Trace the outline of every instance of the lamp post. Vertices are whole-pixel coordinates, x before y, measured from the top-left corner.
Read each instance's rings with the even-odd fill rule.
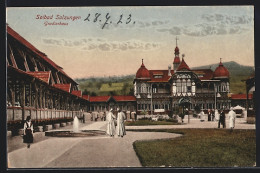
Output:
[[[151,88],[151,116],[152,114],[153,109],[152,98],[152,91],[153,93],[152,89],[152,85]]]
[[[215,100],[214,104],[215,102],[214,107],[214,114],[216,110],[216,93],[217,87],[216,89],[216,84],[214,82],[214,92]]]

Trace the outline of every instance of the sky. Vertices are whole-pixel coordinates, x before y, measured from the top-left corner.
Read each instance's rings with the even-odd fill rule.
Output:
[[[189,67],[194,67],[218,63],[222,57],[222,62],[234,61],[240,64],[245,65],[254,66],[254,6],[179,6],[127,7],[123,7],[32,7],[15,7],[7,8],[7,21],[8,25],[38,49],[43,52],[58,65],[61,66],[66,73],[73,78],[119,76],[124,75],[135,74],[139,68],[143,58],[146,69],[153,70],[167,70],[169,65],[172,65],[174,58],[174,50],[176,46],[176,37],[177,39],[177,44],[180,50],[180,57],[184,53],[184,58]]]

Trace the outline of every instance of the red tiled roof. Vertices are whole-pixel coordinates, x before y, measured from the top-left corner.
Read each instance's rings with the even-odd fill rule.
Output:
[[[211,80],[213,77],[213,71],[210,69],[195,69],[197,70],[193,70],[191,71],[198,75],[199,79],[202,80]]]
[[[109,100],[111,96],[90,96],[89,99],[90,102],[107,102]]]
[[[89,100],[90,96],[88,95],[82,95],[82,98],[86,100]]]
[[[145,66],[143,62],[143,61],[142,59],[142,64],[140,68],[138,70],[136,74],[136,78],[141,78],[146,79],[150,77],[149,72],[149,71]]]
[[[61,89],[67,92],[70,92],[71,86],[71,84],[54,84],[53,86],[57,88]]]
[[[26,73],[31,75],[35,77],[36,78],[40,79],[45,82],[49,84],[50,77],[51,71],[35,71],[33,72],[26,72]]]
[[[21,36],[10,27],[7,24],[7,33],[17,40],[22,44],[31,50],[38,55],[44,60],[60,72],[70,79],[75,83],[76,83],[73,79],[68,76],[62,69],[63,68],[59,66],[50,59],[47,56],[47,55],[40,51],[36,48],[30,43]]]
[[[136,98],[133,96],[111,96],[117,101],[136,101]]]
[[[220,60],[219,66],[215,69],[214,73],[214,77],[218,78],[221,77],[219,78],[225,77],[229,77],[229,72],[223,65],[221,61]]]
[[[71,93],[74,95],[79,96],[77,97],[82,97],[82,91],[80,90],[73,90]]]
[[[247,99],[247,98],[246,94],[232,94],[231,97],[231,99]],[[253,98],[253,94],[248,94],[248,99],[252,99]]]
[[[168,82],[168,80],[169,80],[171,76],[169,76],[168,75],[168,70],[149,70],[151,80],[147,81],[150,82]],[[171,70],[171,75],[174,73],[174,70]],[[161,78],[155,78],[155,76],[161,76]]]
[[[190,68],[189,67],[184,60],[183,58],[182,61],[180,65],[178,67],[177,71],[182,71],[180,70],[186,69],[190,71]]]
[[[180,62],[180,58],[176,56],[174,59],[174,63],[173,61],[174,64],[179,64]]]

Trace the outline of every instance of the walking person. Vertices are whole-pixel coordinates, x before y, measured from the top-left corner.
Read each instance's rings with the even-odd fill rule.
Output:
[[[31,117],[29,116],[28,115],[24,124],[24,132],[23,139],[23,143],[27,143],[27,148],[30,148],[30,144],[33,143],[33,125],[31,121]]]
[[[116,129],[118,137],[123,137],[125,135],[126,135],[125,127],[124,122],[124,121],[126,118],[125,114],[118,108],[117,111],[118,111],[117,118],[117,127]]]
[[[211,118],[212,114],[212,113],[210,109],[208,109],[208,121],[211,121],[212,116]]]
[[[232,132],[232,130],[233,130],[235,126],[235,122],[236,114],[233,110],[233,108],[231,107],[228,115],[229,121],[229,126]]]
[[[107,113],[106,117],[107,125],[107,129],[106,133],[112,137],[115,135],[115,119],[116,117],[114,116],[112,111],[113,111],[112,107],[108,113]]]
[[[205,115],[203,110],[201,110],[200,114],[199,112],[200,121],[203,122],[204,122],[205,117],[204,119],[204,117]]]
[[[211,121],[215,121],[215,114],[213,110],[211,108],[211,117],[212,115]]]
[[[216,108],[215,113],[215,121],[219,121],[219,112]]]
[[[225,114],[223,108],[221,111],[219,120],[218,124],[218,128],[220,128],[220,124],[222,124],[224,129],[226,127],[225,122]]]

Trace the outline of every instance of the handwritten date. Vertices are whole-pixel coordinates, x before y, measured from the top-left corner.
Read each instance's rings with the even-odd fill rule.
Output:
[[[122,24],[131,24],[129,23],[135,24],[135,21],[132,21],[132,16],[131,14],[127,15],[126,14],[126,18],[122,13],[116,20],[116,22],[114,21],[112,21],[111,16],[109,13],[106,13],[106,15],[102,15],[101,13],[96,13],[94,14],[88,14],[86,18],[83,20],[86,22],[91,22],[96,23],[98,22],[102,24],[102,27],[100,28],[104,29],[106,25],[107,25],[111,24],[115,22],[117,25]]]

